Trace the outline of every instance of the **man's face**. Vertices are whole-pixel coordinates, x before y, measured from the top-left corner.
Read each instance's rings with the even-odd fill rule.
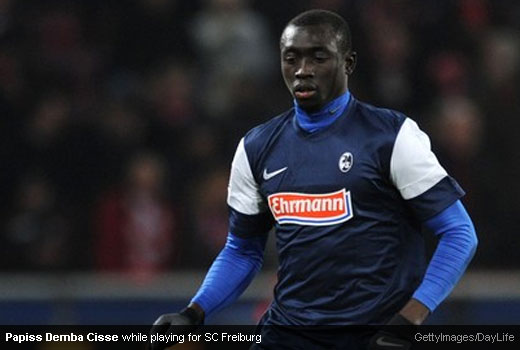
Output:
[[[299,26],[289,25],[283,32],[281,40],[281,67],[284,80],[288,88],[300,107],[309,112],[316,111],[335,98],[346,92],[348,83],[347,72],[350,73],[349,63],[350,55],[341,53],[338,46],[337,38],[328,26]],[[355,59],[352,57],[352,65]]]

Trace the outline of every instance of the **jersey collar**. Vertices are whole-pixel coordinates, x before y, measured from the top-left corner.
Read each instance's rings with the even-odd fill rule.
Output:
[[[311,113],[306,112],[297,104],[296,100],[293,101],[294,105],[297,124],[304,130],[311,133],[321,130],[333,123],[342,115],[348,105],[351,98],[351,93],[348,91],[326,104],[322,109],[317,112]]]

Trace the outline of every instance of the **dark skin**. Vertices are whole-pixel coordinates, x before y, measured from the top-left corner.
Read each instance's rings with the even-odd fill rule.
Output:
[[[281,69],[286,86],[301,108],[310,113],[318,111],[329,102],[343,94],[348,90],[348,78],[354,71],[356,63],[356,53],[350,49],[343,53],[338,44],[338,39],[329,26],[325,25],[307,26],[298,26],[290,25],[285,28],[280,41],[281,59]],[[429,309],[417,300],[412,298],[407,303],[399,312],[404,317],[415,325],[422,324],[429,314]],[[204,310],[196,303],[192,303],[188,306],[196,311],[204,317]]]
[[[348,89],[348,77],[353,73],[356,62],[356,53],[351,50],[344,52],[338,46],[338,39],[329,26],[324,25],[308,26],[302,27],[290,25],[285,28],[280,41],[282,74],[287,87],[300,106],[307,112],[315,112],[332,100],[345,93]]]

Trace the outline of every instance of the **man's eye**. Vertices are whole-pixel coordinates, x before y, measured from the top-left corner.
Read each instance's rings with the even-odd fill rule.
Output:
[[[323,62],[327,60],[328,58],[328,56],[324,55],[316,55],[315,58],[316,61],[319,62]]]
[[[289,64],[293,64],[295,61],[295,57],[293,56],[285,56],[284,58],[284,62],[288,63]]]

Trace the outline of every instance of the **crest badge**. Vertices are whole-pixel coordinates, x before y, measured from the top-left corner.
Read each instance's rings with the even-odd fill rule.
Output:
[[[349,152],[344,152],[339,159],[338,165],[341,172],[345,173],[349,171],[352,167],[353,163],[353,155]]]

